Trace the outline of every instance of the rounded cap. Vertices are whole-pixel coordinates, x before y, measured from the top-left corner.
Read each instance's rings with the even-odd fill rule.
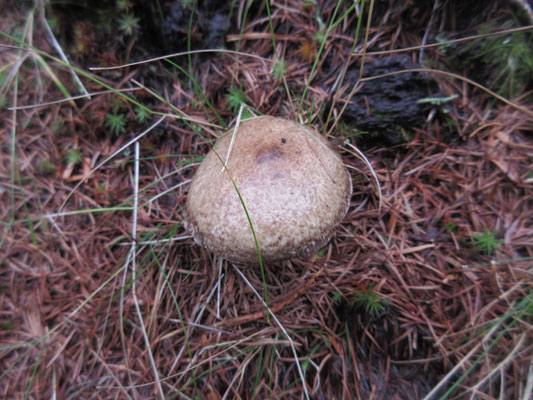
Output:
[[[263,261],[268,262],[278,261],[308,254],[327,243],[347,212],[352,191],[351,178],[339,155],[332,149],[327,141],[313,129],[284,119],[265,116],[246,120],[238,127],[226,166],[241,195],[255,230]],[[187,225],[194,235],[195,242],[216,254],[233,262],[243,264],[257,264],[259,260],[251,229],[242,204],[227,172],[221,162],[226,160],[233,134],[231,129],[219,139],[214,147],[206,156],[192,180],[186,204],[186,215]]]

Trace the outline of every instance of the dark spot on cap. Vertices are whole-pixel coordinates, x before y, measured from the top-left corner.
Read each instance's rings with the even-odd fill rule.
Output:
[[[284,143],[288,142],[287,141],[285,138],[281,138],[281,142]]]
[[[279,159],[283,157],[283,153],[277,149],[275,148],[267,148],[269,149],[264,149],[257,154],[256,163],[261,164]]]

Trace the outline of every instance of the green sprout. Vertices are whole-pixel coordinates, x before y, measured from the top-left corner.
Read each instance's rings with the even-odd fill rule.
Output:
[[[477,249],[491,257],[494,251],[499,249],[500,245],[503,241],[499,239],[496,239],[496,232],[490,231],[485,226],[483,234],[474,234],[473,237],[474,243]]]
[[[111,131],[114,135],[118,135],[126,131],[126,122],[124,114],[115,114],[107,113],[106,116],[105,127],[111,130]]]
[[[457,233],[458,229],[457,225],[453,222],[448,222],[445,224],[445,228],[448,233],[451,234]]]
[[[342,293],[336,290],[332,291],[331,290],[330,294],[333,302],[336,303],[340,303],[342,299]]]
[[[116,4],[117,8],[121,11],[125,11],[129,9],[131,6],[131,5],[128,0],[117,0]]]
[[[82,160],[82,158],[81,153],[79,149],[72,149],[67,152],[66,156],[66,160],[68,164],[72,164],[75,165],[79,164]]]
[[[55,170],[55,166],[48,157],[44,157],[39,159],[37,167],[38,173],[42,175],[48,175],[52,174]]]
[[[54,134],[57,135],[60,133],[63,128],[64,124],[64,121],[62,117],[58,116],[57,119],[54,120],[51,125],[51,129]]]
[[[231,87],[225,97],[232,112],[236,114],[239,110],[242,103],[248,103],[248,99],[241,89],[235,87]]]
[[[272,75],[276,81],[282,81],[284,76],[287,72],[287,64],[285,60],[283,59],[278,59],[275,63],[273,67],[273,70]]]
[[[327,39],[327,31],[323,29],[316,31],[314,35],[314,41],[315,39],[316,43],[321,44]]]
[[[138,106],[135,110],[135,114],[138,121],[138,122],[143,123],[150,119],[150,114],[146,109],[139,107]]]
[[[379,294],[374,292],[374,289],[368,288],[370,289],[355,292],[355,297],[353,303],[360,307],[368,314],[373,318],[377,318],[385,309],[387,302],[388,301]]]
[[[119,20],[119,30],[125,33],[125,35],[130,36],[132,35],[133,31],[133,29],[138,29],[139,27],[139,18],[135,17],[133,14],[124,14]]]

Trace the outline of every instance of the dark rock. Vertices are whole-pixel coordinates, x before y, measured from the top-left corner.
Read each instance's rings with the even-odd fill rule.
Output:
[[[404,72],[364,82],[361,88],[352,98],[343,115],[343,121],[367,133],[362,139],[366,144],[379,145],[395,145],[403,142],[402,127],[406,132],[415,127],[420,127],[424,123],[429,105],[417,103],[419,100],[430,96],[432,83],[423,73],[415,72]],[[408,58],[404,57],[389,57],[376,60],[364,66],[363,77],[375,77],[393,72],[416,68],[416,66],[410,64]],[[353,66],[347,73],[345,82],[355,83],[359,75],[359,66]]]

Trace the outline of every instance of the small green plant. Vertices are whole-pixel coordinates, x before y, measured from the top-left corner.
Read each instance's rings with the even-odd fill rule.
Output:
[[[466,54],[460,54],[461,62],[467,65],[473,61],[476,61],[488,71],[491,71],[492,77],[488,86],[503,96],[512,98],[522,93],[530,80],[533,70],[533,53],[531,50],[531,36],[530,32],[516,32],[507,35],[488,38],[481,38],[470,42],[465,46]],[[485,34],[494,31],[494,26],[490,24],[486,24],[479,29],[478,33]],[[516,26],[521,26],[517,20]]]
[[[64,126],[64,121],[62,117],[58,116],[52,123],[51,125],[51,129],[54,134],[55,135],[59,135],[61,132]]]
[[[324,29],[320,29],[322,30],[318,30],[314,35],[314,39],[316,43],[320,44],[327,39],[327,31]]]
[[[39,159],[37,167],[37,172],[42,175],[48,175],[52,174],[55,170],[55,166],[48,157],[44,157]]]
[[[133,14],[129,14],[127,13],[121,16],[119,20],[119,30],[123,32],[126,36],[130,36],[133,34],[133,30],[139,28],[139,18],[135,17]]]
[[[445,228],[448,233],[451,234],[457,233],[458,228],[456,224],[453,222],[448,222],[445,224]]]
[[[442,45],[438,46],[439,51],[443,53],[444,54],[446,54],[451,45],[451,44],[445,42],[449,41],[449,39],[445,36],[440,33],[435,37],[436,42],[439,43],[443,43]]]
[[[387,305],[387,300],[377,293],[375,293],[373,288],[367,288],[362,290],[354,292],[354,298],[353,303],[361,308],[368,314],[373,318],[377,318],[385,309],[386,303]]]
[[[82,160],[81,151],[77,148],[75,148],[67,151],[65,159],[68,164],[72,164],[75,165],[79,164]]]
[[[337,132],[337,136],[342,136],[349,140],[349,139],[354,138],[368,134],[368,132],[362,131],[357,129],[357,127],[353,124],[342,121],[340,121],[338,125]]]
[[[116,7],[121,11],[127,11],[131,6],[130,2],[127,0],[117,0],[116,3]]]
[[[342,293],[336,290],[330,292],[331,298],[334,303],[340,303],[342,299]]]
[[[16,327],[15,321],[11,319],[7,319],[9,320],[2,321],[0,324],[0,330],[5,331],[10,331],[15,329]]]
[[[125,132],[126,125],[125,114],[115,114],[107,113],[106,116],[105,127],[109,129],[113,135],[118,135],[122,133]]]
[[[274,64],[272,74],[273,78],[277,81],[282,81],[287,72],[287,64],[285,60],[283,59],[278,59]]]
[[[249,100],[248,99],[241,89],[234,86],[229,89],[227,94],[225,96],[230,109],[236,115],[242,104],[248,104]]]
[[[475,234],[472,236],[474,243],[475,247],[480,251],[484,253],[490,257],[493,253],[493,252],[499,249],[500,245],[503,241],[499,239],[496,239],[496,232],[490,231],[485,226],[483,234]]]
[[[139,107],[138,106],[135,110],[135,115],[138,122],[143,123],[149,120],[150,118],[150,114],[146,109]]]

